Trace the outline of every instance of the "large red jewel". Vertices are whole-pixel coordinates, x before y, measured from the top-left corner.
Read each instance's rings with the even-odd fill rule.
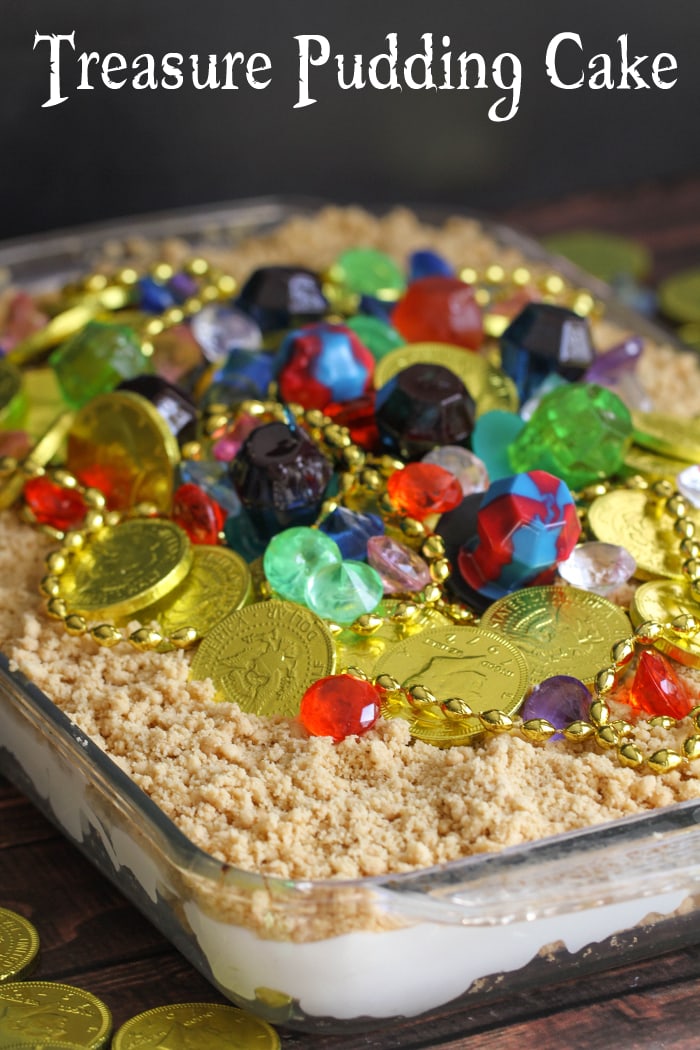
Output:
[[[419,462],[406,465],[403,469],[395,471],[387,480],[387,492],[392,503],[399,512],[421,521],[433,514],[443,513],[454,508],[462,501],[463,495],[460,483],[450,472],[435,464]]]
[[[633,708],[653,716],[666,715],[678,720],[688,715],[694,704],[683,681],[676,675],[669,661],[658,652],[651,650],[643,650],[640,654],[637,667],[627,701]]]
[[[349,429],[351,440],[361,448],[367,451],[376,451],[379,441],[379,435],[375,415],[375,395],[373,391],[345,403],[331,402],[325,406],[324,411],[334,422]]]
[[[81,493],[75,489],[67,489],[53,482],[48,477],[42,476],[26,481],[24,488],[24,497],[37,522],[49,525],[64,531],[80,525],[87,511],[87,506]]]
[[[484,339],[482,310],[475,300],[473,288],[457,278],[442,276],[424,277],[412,282],[392,313],[392,324],[409,343],[424,342],[440,342],[464,347],[471,350],[477,350]]]
[[[172,520],[187,533],[192,543],[199,544],[216,545],[219,541],[219,534],[223,528],[226,517],[226,511],[201,489],[192,483],[187,483],[180,486],[176,491],[173,499]]]
[[[378,689],[370,683],[347,674],[320,678],[308,688],[301,701],[299,719],[308,732],[315,736],[330,736],[337,742],[351,735],[361,735],[373,727],[380,715],[380,694]]]

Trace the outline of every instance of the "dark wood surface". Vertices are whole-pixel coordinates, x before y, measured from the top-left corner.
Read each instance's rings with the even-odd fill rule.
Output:
[[[90,990],[110,1006],[116,1027],[140,1011],[168,1003],[187,1001],[220,1001],[219,995],[163,938],[7,781],[0,778],[0,904],[29,917],[39,931],[42,948],[36,978],[68,982]],[[444,1050],[511,1050],[534,1047],[641,1050],[695,1050],[700,1044],[696,1005],[700,990],[700,929],[696,930],[699,945],[652,960],[517,995],[460,1013],[449,1013],[371,1033],[344,1036],[308,1035],[281,1031],[284,1050],[415,1050],[440,1047]],[[579,197],[501,216],[535,235],[588,226],[636,236],[653,251],[655,280],[687,266],[700,266],[700,181],[699,177],[665,185],[646,185],[627,192]]]

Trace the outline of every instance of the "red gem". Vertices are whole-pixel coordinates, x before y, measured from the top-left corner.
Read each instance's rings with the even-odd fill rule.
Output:
[[[325,406],[324,411],[335,423],[349,429],[352,441],[365,451],[376,451],[379,441],[379,434],[375,417],[375,393],[371,392],[360,397],[344,403],[331,402]]]
[[[217,545],[219,534],[223,527],[226,517],[226,511],[201,489],[192,483],[187,483],[180,486],[175,493],[173,500],[172,520],[187,533],[192,543],[197,544]]]
[[[424,342],[441,342],[476,350],[480,347],[484,337],[482,312],[474,297],[474,289],[457,278],[442,276],[431,276],[412,282],[392,313],[392,324],[409,343]]]
[[[393,505],[401,513],[421,521],[432,514],[443,513],[454,508],[462,501],[463,495],[460,483],[450,472],[435,464],[419,462],[409,464],[402,469],[394,472],[387,481],[387,491]]]
[[[637,667],[627,701],[634,708],[653,716],[666,715],[679,720],[688,715],[694,704],[683,681],[679,679],[668,660],[658,652],[651,650],[643,650],[640,654]]]
[[[380,714],[380,691],[370,683],[347,674],[320,678],[308,688],[301,701],[299,717],[306,730],[313,736],[330,736],[337,742],[351,735],[361,735],[374,726]]]
[[[87,506],[81,493],[74,489],[67,489],[51,481],[48,477],[42,476],[27,481],[24,487],[25,501],[33,513],[38,523],[50,525],[64,531],[80,525],[87,511]]]

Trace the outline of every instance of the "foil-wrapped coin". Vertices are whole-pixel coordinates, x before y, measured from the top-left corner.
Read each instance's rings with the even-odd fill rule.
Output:
[[[603,596],[565,585],[526,587],[500,598],[487,609],[481,620],[481,625],[511,640],[523,653],[530,669],[531,682],[535,684],[553,676],[568,675],[590,684],[600,670],[611,663],[611,648],[620,639],[628,637],[631,631],[630,623],[624,611]]]
[[[20,981],[0,985],[0,1048],[4,1049],[17,1043],[28,1045],[34,1048],[57,1041],[76,1045],[84,1050],[104,1050],[113,1026],[110,1012],[103,1002],[89,992],[67,984],[39,981]]]
[[[394,599],[385,599],[380,608],[385,616],[383,624],[374,632],[365,637],[348,629],[335,636],[338,665],[356,667],[370,676],[374,675],[377,662],[396,645],[426,630],[446,626],[451,622],[449,618],[437,609],[428,605],[422,604],[417,607],[416,615],[408,622],[397,622],[391,618],[400,603]]]
[[[658,454],[692,463],[700,462],[700,422],[696,419],[678,417],[656,412],[645,413],[635,412],[633,416],[633,442]]]
[[[630,607],[630,617],[635,628],[647,620],[667,625],[677,617],[688,615],[700,620],[700,605],[692,598],[686,582],[682,580],[651,580],[636,588]],[[675,632],[667,631],[655,641],[655,647],[685,665],[700,668],[700,639],[696,637],[684,637]]]
[[[10,981],[15,981],[27,975],[35,964],[39,949],[39,937],[34,925],[22,916],[8,909],[0,908],[0,984]]]
[[[266,716],[279,715],[294,718],[298,713],[301,699],[307,688],[318,679],[332,674],[335,666],[335,649],[332,637],[324,621],[304,607],[289,602],[273,600],[249,605],[222,620],[205,637],[194,656],[191,667],[191,677],[195,679],[211,678],[221,698],[236,703],[247,712]]]
[[[197,1003],[184,1003],[158,1007],[144,1012],[132,1018],[120,1027],[112,1040],[112,1050],[156,1050],[167,1047],[197,1047],[201,1050],[279,1050],[281,1043],[277,1032],[266,1022],[238,1008],[221,1004]]]
[[[631,445],[626,452],[624,458],[624,465],[627,469],[654,479],[665,478],[672,480],[676,475],[688,467],[688,462],[684,460],[662,455],[640,447],[636,445]]]

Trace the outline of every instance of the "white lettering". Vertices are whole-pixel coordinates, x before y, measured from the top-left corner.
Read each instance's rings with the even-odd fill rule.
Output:
[[[49,41],[49,98],[42,104],[42,108],[52,107],[66,101],[68,96],[61,95],[60,63],[60,47],[62,42],[67,41],[75,51],[75,31],[69,34],[40,34],[35,30],[33,49],[36,49],[37,44],[45,41]]]

